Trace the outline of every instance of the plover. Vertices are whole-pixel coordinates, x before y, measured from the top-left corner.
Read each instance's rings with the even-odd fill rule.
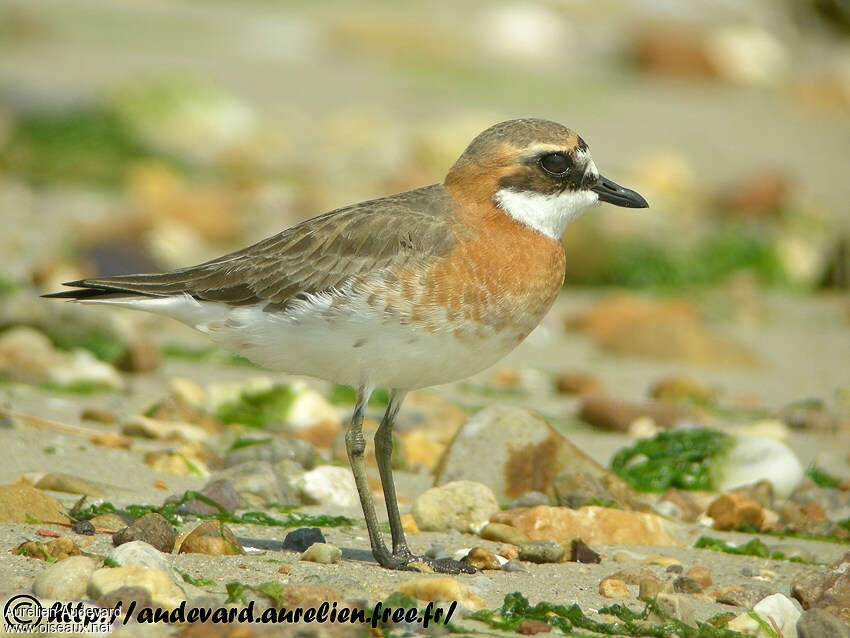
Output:
[[[223,347],[270,369],[329,380],[357,388],[356,403],[345,441],[375,559],[386,568],[409,569],[428,564],[437,571],[456,572],[472,569],[454,561],[431,561],[411,554],[404,536],[391,469],[393,422],[407,391],[463,379],[492,365],[515,347],[538,325],[557,297],[564,281],[565,257],[560,239],[566,225],[597,201],[633,208],[648,207],[644,198],[600,175],[586,144],[575,132],[557,123],[538,119],[519,119],[499,123],[477,135],[451,168],[442,183],[349,206],[310,219],[249,247],[201,264],[165,273],[93,278],[66,283],[76,289],[47,296],[87,303],[128,307],[170,316],[201,331]],[[364,408],[376,386],[390,389],[389,403],[374,439],[392,538],[391,552],[384,544],[366,474],[362,428]]]

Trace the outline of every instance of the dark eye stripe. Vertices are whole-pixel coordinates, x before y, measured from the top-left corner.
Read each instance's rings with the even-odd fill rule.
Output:
[[[561,153],[549,153],[541,157],[539,161],[544,171],[553,175],[562,175],[566,173],[569,168],[570,164],[569,160]]]

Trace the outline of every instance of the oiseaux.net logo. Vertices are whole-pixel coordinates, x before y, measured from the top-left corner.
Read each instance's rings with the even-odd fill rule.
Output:
[[[56,602],[45,606],[34,596],[26,594],[12,596],[6,601],[3,611],[5,633],[108,633],[114,620],[120,615],[121,605],[113,609],[93,607],[81,602],[73,603]]]

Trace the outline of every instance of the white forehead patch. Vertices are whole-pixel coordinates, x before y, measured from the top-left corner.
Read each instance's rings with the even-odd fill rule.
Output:
[[[566,226],[581,215],[588,207],[598,201],[598,196],[595,192],[588,190],[565,191],[561,193],[552,195],[507,189],[500,189],[493,198],[497,205],[514,219],[556,240],[560,240]]]

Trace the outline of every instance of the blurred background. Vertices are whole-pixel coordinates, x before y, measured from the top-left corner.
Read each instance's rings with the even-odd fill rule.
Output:
[[[637,290],[651,298],[700,295],[700,315],[732,321],[725,329],[744,344],[755,343],[773,320],[793,323],[759,344],[762,354],[786,347],[803,386],[784,377],[772,386],[776,402],[817,390],[832,399],[850,353],[850,309],[845,292],[850,281],[850,7],[844,0],[559,0],[532,2],[322,2],[127,0],[116,4],[89,0],[3,0],[0,5],[0,292],[5,295],[0,326],[35,325],[59,348],[82,344],[102,361],[113,362],[126,347],[103,342],[101,328],[69,337],[66,330],[98,314],[44,303],[35,295],[84,276],[158,270],[199,263],[335,207],[437,182],[475,134],[501,119],[534,116],[561,121],[585,137],[603,174],[644,194],[653,208],[640,212],[599,205],[569,228],[565,236],[568,300],[611,287]],[[570,322],[619,355],[667,359],[664,325],[647,327],[647,344],[635,347],[630,336],[607,346],[587,318]],[[703,341],[687,345],[684,362],[714,365],[719,345]],[[720,362],[750,362],[758,357],[734,350]],[[644,313],[635,297],[626,297],[627,314]],[[810,367],[811,358],[829,360],[827,372]],[[690,316],[661,305],[658,316]]]

